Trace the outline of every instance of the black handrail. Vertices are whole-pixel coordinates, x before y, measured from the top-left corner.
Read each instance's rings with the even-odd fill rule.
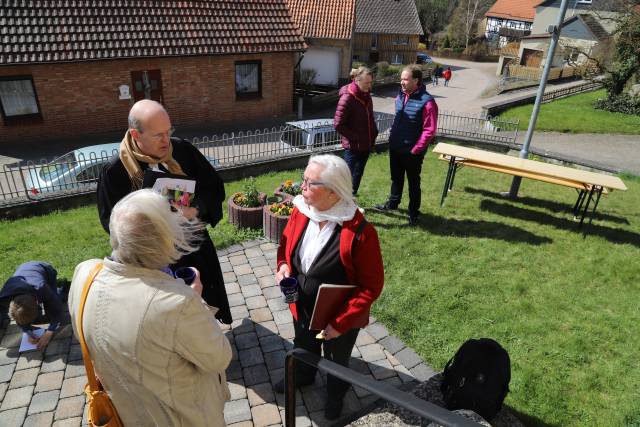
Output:
[[[350,369],[320,357],[303,349],[295,348],[287,353],[285,361],[285,427],[295,427],[295,412],[296,404],[295,381],[295,369],[296,359],[302,362],[366,390],[384,399],[423,417],[447,427],[479,427],[479,424],[429,402],[419,398],[412,394],[401,391],[383,382],[378,382],[364,376]]]

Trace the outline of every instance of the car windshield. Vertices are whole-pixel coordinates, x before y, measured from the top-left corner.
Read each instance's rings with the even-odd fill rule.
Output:
[[[56,178],[66,173],[75,165],[76,159],[74,152],[70,152],[54,160],[48,164],[42,167],[39,172],[40,178],[46,181],[51,181]]]
[[[282,133],[281,138],[282,142],[284,142],[292,146],[298,146],[302,145],[303,132],[301,129],[292,127],[288,129],[285,129]]]

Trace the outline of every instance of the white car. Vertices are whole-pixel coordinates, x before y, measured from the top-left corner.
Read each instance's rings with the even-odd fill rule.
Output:
[[[286,126],[280,137],[280,142],[296,148],[304,148],[323,147],[340,143],[340,136],[335,130],[333,126],[333,119],[318,119],[298,121],[286,122]]]
[[[26,179],[27,188],[32,194],[80,188],[96,182],[102,168],[114,154],[118,153],[120,143],[110,143],[83,147],[69,152],[42,166],[30,167]]]
[[[83,188],[96,183],[102,169],[112,156],[119,153],[120,142],[82,147],[67,153],[42,166],[33,166],[28,168],[28,173],[26,177],[27,190],[33,194]],[[204,155],[213,166],[218,165],[218,160],[210,156]]]

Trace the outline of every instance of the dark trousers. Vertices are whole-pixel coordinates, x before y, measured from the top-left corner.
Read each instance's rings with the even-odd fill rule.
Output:
[[[409,189],[409,215],[413,217],[418,216],[421,204],[421,190],[420,185],[421,181],[420,177],[424,155],[414,155],[410,153],[403,153],[391,150],[390,155],[391,189],[390,188],[389,204],[393,207],[397,207],[400,203],[403,191],[405,173],[407,178]]]
[[[294,342],[294,347],[304,349],[320,356],[322,347],[324,350],[324,357],[328,360],[332,361],[348,368],[351,355],[360,328],[351,329],[335,339],[325,341],[314,338],[318,332],[307,329],[302,322],[294,322],[295,335]],[[331,375],[327,375],[327,393],[330,399],[341,400],[349,389],[350,384]],[[303,363],[297,363],[296,368],[297,382],[310,382],[315,376],[317,369]]]
[[[369,152],[364,153],[351,151],[352,150],[344,150],[344,160],[348,165],[351,173],[352,179],[352,191],[353,195],[356,195],[358,191],[362,176],[363,176],[364,170],[369,157]]]

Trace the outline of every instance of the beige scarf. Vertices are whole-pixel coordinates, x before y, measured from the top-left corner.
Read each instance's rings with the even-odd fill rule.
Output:
[[[143,162],[149,164],[155,164],[162,163],[166,165],[170,173],[178,175],[186,176],[178,162],[172,156],[172,144],[170,144],[168,153],[161,159],[146,155],[141,152],[131,135],[128,129],[120,145],[119,152],[119,156],[124,166],[128,173],[130,179],[135,190],[140,189],[142,185],[144,173],[139,162]]]

